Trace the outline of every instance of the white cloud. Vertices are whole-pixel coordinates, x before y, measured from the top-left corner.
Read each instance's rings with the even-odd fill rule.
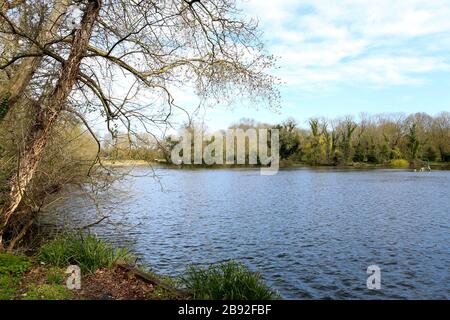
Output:
[[[412,0],[406,1],[374,0],[287,0],[273,1],[251,0],[244,3],[244,11],[250,15],[258,17],[269,45],[269,50],[281,58],[280,77],[289,84],[307,90],[325,87],[336,84],[356,83],[381,86],[402,85],[419,85],[428,80],[429,73],[439,71],[450,71],[450,9],[450,0]]]

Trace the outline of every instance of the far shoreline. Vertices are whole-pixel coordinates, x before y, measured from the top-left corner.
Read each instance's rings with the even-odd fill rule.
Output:
[[[263,166],[257,165],[180,165],[176,165],[165,162],[157,161],[135,160],[102,160],[101,165],[105,167],[115,168],[128,167],[156,167],[161,168],[183,170],[206,169],[210,170],[229,169],[259,169]],[[356,163],[345,165],[331,165],[327,164],[317,165],[312,165],[302,162],[293,162],[281,161],[280,166],[280,170],[293,169],[327,169],[350,170],[369,170],[380,169],[384,170],[388,169],[399,170],[414,170],[407,166],[396,166],[381,164],[360,163]],[[445,171],[450,170],[450,162],[430,162],[429,165],[432,170]]]

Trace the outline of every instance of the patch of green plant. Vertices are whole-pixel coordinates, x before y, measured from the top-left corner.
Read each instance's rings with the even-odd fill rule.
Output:
[[[67,288],[62,285],[56,284],[52,284],[34,285],[34,284],[29,286],[28,292],[26,294],[23,298],[23,300],[66,300],[71,298],[72,296],[71,292]]]
[[[181,281],[193,298],[199,300],[269,300],[277,297],[264,282],[260,274],[252,272],[243,265],[234,261],[212,265],[207,268],[193,266],[189,267],[186,273],[181,277]]]
[[[8,274],[0,274],[0,300],[13,300],[17,295],[17,285],[18,279]]]
[[[30,269],[32,265],[32,261],[29,257],[7,253],[3,253],[5,254],[0,254],[0,275],[8,275],[17,276],[22,274],[26,272]]]
[[[116,261],[121,260],[127,262],[133,261],[133,256],[128,250],[121,248],[117,249],[105,242],[92,235],[72,235],[61,236],[45,244],[40,248],[38,256],[40,260],[44,262],[59,268],[63,268],[69,265],[74,264],[79,266],[83,272],[92,273],[101,268],[111,268]]]
[[[53,267],[54,268],[50,268],[47,272],[47,283],[50,284],[61,284],[64,282],[65,276],[64,270],[63,270],[59,268]]]
[[[61,268],[69,266],[72,258],[72,254],[71,250],[70,241],[67,236],[62,236],[57,238],[42,245],[38,252],[38,256],[40,260],[53,266]]]
[[[395,168],[408,168],[409,166],[409,161],[402,159],[396,159],[391,161],[391,166]]]

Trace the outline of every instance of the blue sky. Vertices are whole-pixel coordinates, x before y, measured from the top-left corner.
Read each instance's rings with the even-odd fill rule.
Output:
[[[277,57],[277,68],[269,71],[281,79],[281,109],[273,111],[260,106],[247,107],[245,101],[237,101],[231,109],[219,105],[199,111],[195,120],[203,121],[211,131],[225,128],[243,118],[252,118],[258,121],[272,124],[281,122],[290,117],[294,118],[303,126],[307,124],[307,120],[312,117],[323,117],[334,118],[352,115],[356,117],[363,112],[370,114],[401,112],[405,113],[426,112],[432,115],[444,111],[450,111],[450,0],[268,0],[237,0],[243,14],[250,18],[258,19],[267,51]],[[171,88],[177,104],[191,112],[197,109],[200,100],[193,94],[194,90],[187,82],[180,87]],[[188,118],[183,112],[174,110],[170,123],[176,128],[187,122]],[[125,77],[114,84],[114,91],[126,94],[132,81]],[[139,96],[143,104],[152,104],[157,97],[150,95]],[[103,126],[104,120],[97,116],[96,127]],[[135,130],[142,130],[138,122]]]
[[[218,107],[204,113],[204,119],[210,128],[223,128],[243,117],[248,117],[265,122],[273,123],[291,117],[298,119],[300,123],[313,116],[337,117],[364,112],[373,114],[388,112],[427,112],[431,114],[450,110],[450,0],[406,0],[398,1],[376,0],[280,0],[276,1],[248,0],[240,3],[247,17],[257,17],[267,45],[267,50],[279,58],[279,69],[273,72],[285,82],[281,87],[282,107],[279,112],[235,106],[234,110]]]

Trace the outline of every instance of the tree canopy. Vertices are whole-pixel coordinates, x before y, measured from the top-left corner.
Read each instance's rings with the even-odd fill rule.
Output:
[[[143,0],[1,0],[0,8],[0,122],[19,110],[28,112],[28,125],[15,158],[17,172],[9,177],[9,193],[0,210],[0,239],[35,174],[52,133],[61,117],[69,113],[78,118],[96,141],[99,152],[101,144],[88,114],[93,113],[101,117],[110,133],[115,136],[121,128],[132,134],[140,130],[150,134],[167,127],[175,109],[185,110],[182,102],[175,100],[173,92],[177,87],[192,88],[204,103],[215,101],[227,101],[244,96],[273,105],[277,103],[276,79],[267,72],[273,64],[273,58],[265,53],[256,22],[245,18],[234,0],[177,0],[165,1]]]

